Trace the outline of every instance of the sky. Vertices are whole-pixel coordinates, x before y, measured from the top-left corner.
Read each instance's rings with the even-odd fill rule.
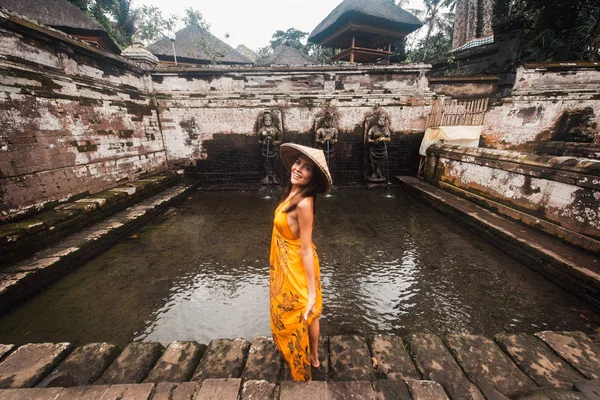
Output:
[[[268,45],[273,33],[278,30],[286,30],[292,27],[309,33],[343,0],[257,0],[251,1],[229,0],[215,0],[199,2],[192,2],[188,0],[133,0],[134,6],[148,5],[155,6],[162,10],[163,15],[175,14],[182,16],[186,7],[191,7],[202,12],[205,19],[210,25],[210,32],[234,48],[242,44],[254,50]],[[410,0],[405,9],[414,9],[423,8],[421,0]],[[229,34],[229,39],[225,38],[225,34]]]

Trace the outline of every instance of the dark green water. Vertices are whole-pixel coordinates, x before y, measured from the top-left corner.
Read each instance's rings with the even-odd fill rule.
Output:
[[[379,333],[405,334],[415,332],[466,332],[492,335],[499,332],[534,332],[546,329],[592,331],[600,326],[598,311],[549,282],[436,211],[400,191],[393,191],[394,198],[385,198],[384,192],[358,190],[336,191],[333,198],[319,198],[314,238],[321,263],[324,310],[322,325],[324,334],[358,333],[364,335]],[[122,344],[135,339],[167,343],[173,340],[194,340],[205,343],[215,338],[251,337],[270,334],[268,307],[268,255],[275,200],[264,200],[258,192],[197,192],[164,215],[16,309],[0,318],[0,343],[51,342],[70,341],[76,343],[103,341]]]

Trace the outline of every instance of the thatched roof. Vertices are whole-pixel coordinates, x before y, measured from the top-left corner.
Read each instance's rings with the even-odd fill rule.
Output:
[[[358,23],[384,29],[399,31],[407,34],[416,30],[422,26],[418,18],[388,0],[344,0],[313,30],[309,36],[308,41],[314,43],[318,43],[351,22]]]
[[[311,65],[318,64],[318,62],[307,55],[300,50],[296,48],[286,45],[282,45],[278,47],[264,64],[271,65]]]
[[[112,40],[102,25],[101,25],[77,7],[65,0],[0,0],[0,6],[17,14],[24,16],[37,22],[43,25],[49,26],[74,36],[87,36],[101,38],[106,47],[118,54],[120,50]]]
[[[176,33],[175,48],[176,56],[178,61],[188,63],[208,64],[214,61],[219,64],[252,64],[251,60],[214,36],[204,28],[195,25],[191,25],[182,29]],[[174,60],[172,42],[168,38],[164,38],[147,47],[149,50],[161,60],[168,61]]]

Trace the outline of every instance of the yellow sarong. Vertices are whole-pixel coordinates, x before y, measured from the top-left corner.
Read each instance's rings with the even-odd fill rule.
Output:
[[[276,209],[275,214],[270,253],[270,314],[271,328],[274,340],[290,368],[293,380],[311,381],[311,366],[309,358],[310,350],[309,344],[308,327],[315,319],[320,317],[322,310],[322,298],[319,263],[314,243],[312,243],[317,296],[315,313],[309,316],[307,321],[303,320],[308,300],[308,288],[303,264],[300,254],[300,239],[295,237],[287,222],[287,214],[283,212],[288,202],[284,202]]]

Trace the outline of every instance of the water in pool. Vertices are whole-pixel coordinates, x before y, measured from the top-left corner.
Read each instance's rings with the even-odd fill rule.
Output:
[[[336,191],[331,198],[319,198],[314,237],[321,263],[324,310],[321,329],[325,335],[355,333],[367,336],[376,333],[391,334],[465,332],[490,335],[500,332],[534,332],[547,329],[594,331],[600,324],[598,310],[559,288],[438,212],[399,190],[386,197],[386,192],[352,189]],[[211,339],[270,335],[268,305],[268,256],[273,214],[278,197],[266,201],[259,192],[208,192],[196,191],[169,211],[13,311],[0,318],[0,343],[52,342],[69,341],[76,344],[104,341],[122,345],[133,340],[157,341],[166,344],[174,340],[194,340],[207,344]]]

